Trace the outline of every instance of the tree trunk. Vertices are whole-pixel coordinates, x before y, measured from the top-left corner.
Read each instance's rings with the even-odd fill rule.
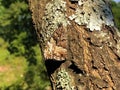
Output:
[[[32,18],[35,25],[36,31],[40,45],[45,63],[51,83],[53,90],[120,90],[120,35],[114,24],[112,13],[107,0],[29,0],[29,5],[32,12]]]

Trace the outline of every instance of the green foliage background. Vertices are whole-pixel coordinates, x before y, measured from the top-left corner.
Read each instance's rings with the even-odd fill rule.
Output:
[[[120,31],[120,2],[117,3],[112,0],[111,0],[111,4],[112,10],[114,17],[116,25]]]
[[[36,37],[35,31],[33,27],[30,10],[29,12],[27,1],[23,0],[7,0],[9,1],[0,0],[0,90],[44,90],[46,86],[50,85],[49,84],[47,75],[46,70],[42,61],[42,59],[38,43]]]
[[[44,61],[43,63],[42,59],[38,43],[36,37],[35,31],[33,27],[31,16],[31,14],[28,8],[27,0],[10,0],[4,1],[6,0],[0,0],[0,90],[45,90],[45,88],[49,85],[50,85],[47,75],[46,70],[44,66]],[[120,3],[116,3],[113,1],[111,1],[111,4],[112,8],[116,23],[118,28],[120,28]]]

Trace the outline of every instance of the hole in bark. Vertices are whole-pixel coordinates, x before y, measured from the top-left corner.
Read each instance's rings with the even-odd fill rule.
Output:
[[[70,0],[71,3],[74,4],[78,3],[78,0]]]
[[[103,20],[102,14],[101,16],[100,14],[100,19]]]
[[[110,70],[106,67],[104,67],[104,70],[108,71]]]
[[[96,11],[96,10],[93,6],[92,8],[95,13]]]
[[[55,70],[60,67],[61,64],[65,62],[66,61],[58,61],[51,59],[49,59],[45,61],[45,64],[49,75],[52,75],[50,74],[54,73]]]
[[[86,12],[81,12],[82,15],[86,14],[84,13]]]
[[[76,9],[72,7],[68,7],[71,9],[75,11]]]
[[[97,67],[93,66],[91,67],[94,69],[99,69]]]
[[[84,72],[84,71],[80,69],[72,62],[72,64],[68,67],[74,71],[72,72],[75,72],[77,74],[82,74],[83,76]]]
[[[120,57],[116,57],[118,58],[116,59],[120,61]]]
[[[90,42],[91,40],[91,38],[89,37],[85,39]]]

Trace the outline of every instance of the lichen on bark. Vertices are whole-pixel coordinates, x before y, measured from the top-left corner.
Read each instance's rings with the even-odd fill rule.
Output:
[[[48,2],[45,7],[45,14],[43,18],[42,17],[43,20],[41,33],[44,40],[45,41],[49,40],[50,38],[53,34],[56,29],[61,25],[65,26],[66,27],[68,23],[65,12],[66,12],[66,2],[63,0],[53,0],[49,2]]]
[[[45,64],[47,68],[53,90],[119,90],[120,88],[120,76],[119,78],[120,72],[120,62],[119,64],[120,56],[120,37],[119,33],[115,28],[111,11],[108,4],[106,0],[30,0],[35,8],[30,11],[33,11],[33,19],[39,32],[38,33],[39,39],[42,39],[46,42],[40,43],[41,47],[44,43],[44,47],[42,47],[42,54],[44,58]],[[38,28],[41,27],[43,28]]]
[[[74,87],[75,86],[72,86],[70,82],[71,82],[71,78],[69,74],[66,70],[62,68],[57,74],[56,79],[56,90],[75,90]]]
[[[75,13],[70,16],[69,17],[70,20],[74,20],[76,24],[77,23],[79,25],[87,25],[85,26],[91,30],[89,31],[97,30],[101,30],[103,25],[112,26],[114,26],[113,16],[108,4],[108,2],[104,0],[77,0],[78,3]],[[69,0],[72,2],[77,1],[75,0]]]

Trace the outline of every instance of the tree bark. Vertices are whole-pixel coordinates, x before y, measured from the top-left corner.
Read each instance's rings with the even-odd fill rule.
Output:
[[[120,35],[114,24],[112,13],[107,0],[29,0],[29,3],[30,9],[32,13],[32,18],[33,20],[40,45],[40,47],[42,51],[43,59],[45,62],[46,67],[49,75],[52,87],[53,90],[120,90]]]

